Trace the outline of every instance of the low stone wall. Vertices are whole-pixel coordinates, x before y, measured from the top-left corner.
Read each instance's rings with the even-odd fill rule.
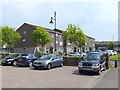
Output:
[[[64,62],[64,66],[77,66],[78,64],[82,59],[78,57],[63,57]]]

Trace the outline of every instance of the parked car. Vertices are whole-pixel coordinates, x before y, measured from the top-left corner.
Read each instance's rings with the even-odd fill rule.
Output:
[[[84,57],[85,55],[86,57],[86,52],[82,52],[80,53],[79,51],[80,56]]]
[[[104,54],[102,55],[101,56],[99,52],[91,52],[87,54],[83,61],[80,61],[78,64],[79,73],[82,73],[84,71],[93,71],[100,75],[100,74],[102,70],[106,70],[106,58]]]
[[[14,54],[8,57],[6,57],[2,59],[2,65],[13,65],[13,62],[18,59],[18,57],[22,54]]]
[[[59,54],[51,54],[47,55],[43,55],[40,59],[34,61],[33,65],[35,69],[39,69],[42,68],[50,70],[52,67],[61,66],[62,68],[63,64],[63,59],[61,55]]]
[[[13,63],[14,66],[32,66],[34,61],[38,59],[38,55],[37,57],[36,54],[21,54],[21,56],[15,61]]]
[[[115,55],[114,54],[113,50],[106,50],[106,53],[108,53],[108,55],[113,56],[111,55]]]
[[[76,52],[73,52],[69,53],[69,56],[81,56],[80,53]]]
[[[117,51],[113,51],[114,55],[117,55]]]

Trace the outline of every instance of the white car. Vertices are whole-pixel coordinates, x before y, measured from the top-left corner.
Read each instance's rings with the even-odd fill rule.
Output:
[[[113,56],[111,55],[115,55],[114,54],[113,50],[106,50],[106,53],[108,53],[108,55]]]
[[[71,56],[79,56],[81,55],[77,52],[72,52],[68,55]]]

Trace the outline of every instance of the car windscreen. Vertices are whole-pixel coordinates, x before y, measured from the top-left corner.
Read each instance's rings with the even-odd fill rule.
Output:
[[[99,53],[88,53],[85,58],[87,60],[99,60],[100,58],[100,57]]]
[[[14,58],[19,56],[19,54],[13,54],[15,55],[11,55],[10,58]]]
[[[22,54],[21,57],[27,57],[29,55],[27,54]]]
[[[47,60],[51,58],[53,56],[51,55],[45,55],[41,57],[40,60]]]

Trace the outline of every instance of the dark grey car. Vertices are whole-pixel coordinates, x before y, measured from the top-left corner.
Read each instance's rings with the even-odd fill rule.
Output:
[[[105,70],[106,68],[106,58],[104,54],[101,55],[99,52],[91,52],[87,54],[87,55],[84,59],[84,60],[79,62],[78,65],[79,73],[82,73],[84,71],[93,71],[98,73],[96,74],[100,74],[102,70]]]
[[[62,67],[63,65],[63,59],[61,55],[57,54],[48,54],[50,55],[45,55],[43,56],[39,59],[34,61],[33,65],[35,69],[45,68],[49,70],[50,69],[53,67],[60,66]]]

